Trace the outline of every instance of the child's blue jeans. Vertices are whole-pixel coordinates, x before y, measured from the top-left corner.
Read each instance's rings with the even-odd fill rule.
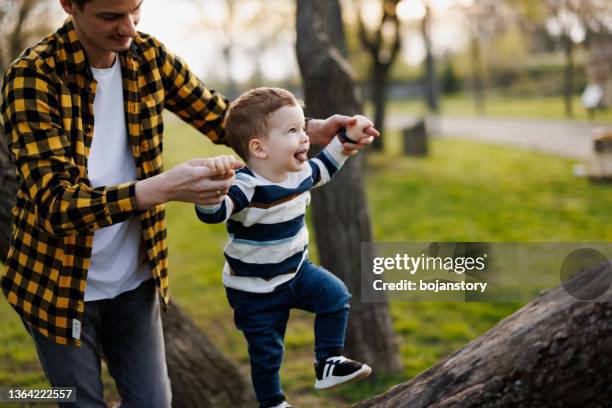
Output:
[[[238,329],[242,331],[247,341],[251,365],[251,377],[260,408],[270,407],[278,404],[285,399],[280,383],[279,371],[284,351],[284,337],[290,310],[294,308],[316,313],[314,328],[315,332],[315,352],[317,360],[340,353],[343,348],[348,318],[350,294],[342,281],[325,269],[305,260],[294,278],[286,283],[279,285],[272,293],[252,293],[226,288],[228,300],[234,311],[234,320]]]

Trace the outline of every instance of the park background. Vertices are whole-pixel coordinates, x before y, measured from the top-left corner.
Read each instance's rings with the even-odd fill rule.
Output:
[[[451,0],[341,1],[347,48],[357,90],[367,115],[377,119],[377,127],[383,131],[382,148],[367,150],[363,174],[373,238],[378,242],[483,241],[516,242],[610,241],[611,185],[590,180],[592,139],[602,127],[612,126],[612,13],[606,1]],[[145,0],[139,30],[155,35],[188,63],[207,85],[233,98],[249,88],[264,85],[283,86],[303,96],[301,78],[296,55],[296,3],[288,0]],[[390,302],[389,307],[402,370],[327,393],[314,392],[312,315],[293,311],[287,331],[285,359],[281,375],[290,402],[306,407],[333,407],[350,405],[418,375],[524,305],[519,302],[492,303]],[[246,343],[234,326],[221,281],[225,227],[199,224],[190,204],[168,203],[167,214],[172,297],[223,354],[248,375]],[[65,16],[56,0],[5,0],[0,6],[0,67],[2,71],[23,49],[60,26]],[[5,301],[0,301],[0,386],[40,387],[46,385],[33,345],[18,318]],[[191,158],[230,153],[229,149],[214,145],[169,113],[165,130],[165,163],[166,169]],[[424,120],[429,136],[427,153],[419,156],[405,154],[403,131]],[[117,394],[108,374],[104,377],[109,405],[117,401]],[[598,98],[590,111],[583,106],[594,98],[584,91],[590,86]],[[318,260],[315,232],[311,229],[311,257]]]

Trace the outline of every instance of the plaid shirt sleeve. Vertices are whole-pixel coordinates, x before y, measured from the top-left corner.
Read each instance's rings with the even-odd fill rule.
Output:
[[[161,77],[165,92],[165,108],[173,112],[183,120],[211,139],[215,144],[226,144],[223,121],[230,102],[214,90],[207,88],[191,71],[184,61],[167,50],[164,45],[150,36],[158,53]]]
[[[33,61],[21,60],[10,68],[4,79],[2,91],[3,98],[1,110],[4,129],[22,181],[22,187],[34,206],[37,225],[47,233],[58,237],[76,234],[87,234],[97,229],[123,221],[139,213],[136,208],[135,195],[135,181],[114,186],[93,188],[80,177],[79,169],[71,158],[71,144],[62,124],[59,100],[53,86],[41,68]]]

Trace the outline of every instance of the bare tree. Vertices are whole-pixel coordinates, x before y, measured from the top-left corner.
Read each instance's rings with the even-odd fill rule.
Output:
[[[225,17],[220,21],[213,20],[210,16],[208,2],[201,0],[183,0],[194,5],[199,15],[199,20],[195,27],[201,31],[223,32],[221,51],[224,61],[224,73],[225,87],[224,94],[231,98],[235,98],[241,93],[231,72],[232,67],[236,61],[235,57],[237,52],[242,52],[248,56],[252,62],[254,69],[250,81],[251,88],[261,86],[263,82],[262,61],[266,51],[279,43],[282,39],[294,33],[287,30],[287,22],[293,18],[293,9],[282,2],[272,2],[261,0],[248,2],[253,12],[248,15],[239,12],[239,6],[248,3],[243,0],[225,0]]]
[[[400,0],[382,0],[382,10],[380,22],[373,33],[369,32],[364,23],[361,13],[361,7],[359,2],[357,8],[357,19],[360,42],[369,54],[371,59],[370,76],[370,82],[371,99],[374,110],[374,123],[379,132],[384,133],[384,123],[389,81],[389,72],[401,48],[401,33],[400,22],[397,12],[397,7]],[[383,138],[378,138],[373,144],[373,149],[382,150],[383,144]]]
[[[485,45],[491,41],[495,36],[500,34],[507,26],[515,21],[513,9],[506,4],[506,0],[478,0],[469,5],[461,5],[460,2],[457,6],[464,14],[469,37],[469,52],[471,68],[471,80],[470,80],[476,111],[480,114],[484,114],[486,110],[486,59],[484,53]]]
[[[576,29],[581,30],[581,23],[577,11],[578,3],[566,0],[556,0],[552,1],[547,1],[544,3],[549,10],[551,16],[550,23],[551,23],[549,32],[557,39],[563,50],[565,58],[564,89],[565,112],[567,117],[571,118],[573,115],[574,63],[574,52],[577,39],[572,34]]]
[[[15,168],[8,150],[5,139],[0,125],[0,261],[5,261],[8,252],[11,232],[11,210],[14,204],[17,191],[17,184]]]
[[[245,22],[245,27],[252,29],[258,33],[252,37],[253,42],[246,50],[251,57],[255,67],[254,75],[251,81],[251,87],[257,87],[262,86],[263,81],[262,62],[265,52],[270,48],[279,43],[281,39],[294,35],[293,30],[288,30],[287,21],[291,21],[294,17],[293,12],[294,8],[284,8],[281,3],[262,0],[259,4],[257,11],[251,15],[247,22]]]
[[[547,21],[547,27],[550,34],[555,37],[563,50],[565,58],[564,91],[565,111],[567,117],[573,117],[573,102],[575,67],[575,50],[577,45],[583,42],[589,31],[601,31],[608,30],[612,24],[612,6],[609,1],[603,0],[546,0],[541,4],[546,10],[549,17]]]
[[[401,362],[386,302],[376,303],[361,302],[360,243],[371,241],[372,237],[365,193],[363,186],[363,155],[359,155],[349,160],[330,185],[313,191],[313,221],[321,263],[325,267],[339,276],[347,285],[353,296],[352,309],[347,336],[346,354],[367,362],[372,365],[375,373],[395,373],[401,371]],[[346,48],[340,6],[337,0],[297,0],[297,56],[303,80],[307,111],[310,116],[325,117],[335,113],[354,114],[361,112],[362,105],[357,98],[350,65],[346,58]]]
[[[430,0],[423,0],[425,11],[421,24],[421,31],[426,54],[425,57],[425,67],[424,90],[426,103],[430,111],[434,113],[439,113],[439,82],[437,78],[435,60],[433,51],[432,30],[432,12]]]
[[[0,4],[0,72],[4,72],[10,63],[25,49],[26,45],[52,30],[49,21],[45,16],[52,12],[53,3],[48,0],[3,0]]]
[[[238,93],[238,91],[234,80],[231,74],[232,58],[232,52],[231,52],[235,42],[234,35],[232,35],[232,29],[235,17],[235,10],[236,0],[226,0],[226,3],[228,15],[227,21],[229,28],[228,33],[224,37],[222,52],[225,60],[226,80],[227,94],[234,98]],[[205,12],[202,6],[200,6],[200,12],[203,13]]]
[[[240,0],[224,0],[226,16],[221,23],[210,18],[210,14],[206,3],[200,0],[183,0],[193,5],[199,17],[197,22],[192,27],[188,27],[187,30],[195,30],[204,32],[211,31],[218,32],[222,30],[224,34],[221,43],[221,53],[223,57],[223,74],[222,79],[225,83],[225,87],[224,94],[230,98],[234,98],[238,96],[239,92],[233,76],[231,70],[233,63],[233,55],[232,51],[235,47],[236,43],[237,24],[236,17],[236,5]]]

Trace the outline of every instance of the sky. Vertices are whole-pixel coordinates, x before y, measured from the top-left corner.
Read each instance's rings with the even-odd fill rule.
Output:
[[[294,1],[284,0],[239,0],[233,18],[234,24],[228,24],[228,15],[225,0],[145,0],[142,6],[139,30],[155,36],[173,52],[185,60],[195,72],[203,78],[224,81],[229,75],[237,82],[247,81],[254,73],[258,65],[264,79],[280,81],[299,73],[295,53],[295,40]],[[455,51],[465,45],[465,36],[451,6],[456,1],[468,2],[472,0],[430,0],[436,19],[433,41],[438,54],[448,51]],[[416,28],[419,20],[423,15],[424,9],[419,0],[404,0],[397,9],[405,30],[401,57],[409,64],[418,65],[424,57],[424,45]],[[375,25],[381,13],[379,0],[364,0],[362,14],[367,25]],[[228,39],[232,40],[231,64],[229,70],[224,61],[222,50]],[[354,21],[352,0],[341,0],[345,19]],[[64,16],[57,1],[59,25]],[[270,36],[274,38],[265,42],[270,44],[262,48],[262,39]],[[259,13],[261,17],[253,22],[253,16]],[[261,4],[265,4],[266,10],[261,11]]]

